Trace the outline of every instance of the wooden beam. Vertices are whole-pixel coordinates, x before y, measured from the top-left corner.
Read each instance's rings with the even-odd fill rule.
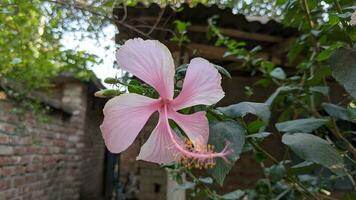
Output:
[[[283,37],[268,35],[269,34],[254,33],[238,30],[230,28],[219,28],[220,31],[225,35],[244,39],[260,41],[265,42],[277,43],[281,42],[285,40]],[[147,23],[152,23],[158,18],[156,17],[146,16],[142,16],[140,17],[136,17],[131,19],[132,21],[139,22],[144,22],[147,26]],[[208,31],[208,26],[200,25],[194,25],[194,24],[188,27],[188,31],[197,32],[202,32],[204,33]],[[163,18],[160,20],[164,21],[167,19]]]
[[[281,42],[285,39],[283,37],[273,36],[265,34],[256,33],[252,33],[244,31],[234,29],[224,28],[219,28],[220,31],[225,35],[239,38],[258,41],[276,43]],[[208,30],[208,26],[192,25],[188,27],[188,31],[197,32],[207,32]]]
[[[192,57],[203,57],[207,59],[214,60],[227,61],[240,62],[242,61],[236,58],[237,57],[231,56],[223,57],[224,53],[228,50],[225,48],[196,43],[191,43],[186,45],[185,44],[186,52],[187,50],[191,58]],[[259,52],[258,54],[257,52],[257,57],[272,61],[273,63],[278,65],[282,63],[279,57],[268,54],[270,53],[264,52]],[[170,42],[168,42],[164,44],[169,48],[171,52],[179,51],[179,48],[177,44]]]

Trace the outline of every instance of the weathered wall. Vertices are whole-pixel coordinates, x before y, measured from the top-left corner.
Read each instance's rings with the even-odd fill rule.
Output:
[[[136,160],[137,155],[138,155],[141,147],[147,139],[157,123],[158,115],[154,114],[138,136],[135,141],[127,150],[120,154],[121,158],[120,165],[120,180],[125,186],[124,190],[125,194],[128,199],[151,200],[162,200],[166,199],[167,187],[167,175],[165,169],[161,168],[157,164],[144,161]]]
[[[101,100],[103,99],[94,98],[92,94],[95,90],[89,90],[88,94],[86,110],[86,114],[84,131],[83,140],[84,145],[82,151],[83,156],[81,162],[81,176],[80,199],[83,200],[98,200],[104,196],[104,189],[105,185],[104,180],[105,174],[105,153],[106,147],[105,147],[101,132],[99,127],[102,121],[103,116],[102,111],[105,101]]]
[[[101,139],[99,139],[100,133],[96,127],[101,115],[96,118],[86,118],[85,115],[92,112],[87,109],[88,105],[87,85],[79,82],[75,82],[61,85],[58,90],[60,94],[54,94],[56,98],[75,108],[75,115],[71,116],[60,111],[54,111],[46,116],[46,122],[41,122],[35,114],[30,110],[26,110],[20,115],[12,112],[20,106],[10,99],[4,101],[0,101],[0,199],[13,200],[30,200],[34,199],[63,200],[79,199],[83,196],[99,195],[102,189],[101,187],[93,188],[91,183],[96,183],[102,186],[103,179],[102,172],[104,163],[103,158],[103,154],[104,147]],[[90,176],[90,182],[87,180]]]

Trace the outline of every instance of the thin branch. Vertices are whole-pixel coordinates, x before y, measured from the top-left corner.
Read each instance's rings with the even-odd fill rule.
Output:
[[[344,19],[341,18],[341,22],[344,28],[343,31],[345,35],[347,41],[352,48],[353,44],[353,43],[351,38],[347,32],[346,30],[348,26],[346,22],[345,23]],[[340,4],[338,0],[334,0],[334,2],[336,9],[339,14],[343,14],[343,12]]]
[[[287,175],[286,179],[294,183],[300,187],[305,193],[303,194],[307,195],[307,197],[311,199],[318,200],[317,196],[316,196],[307,189],[300,181],[293,177],[287,174]],[[259,151],[269,158],[274,164],[279,164],[278,160],[275,158],[265,150],[256,143],[251,140],[247,140],[254,148],[255,149]]]
[[[76,4],[70,4],[70,3],[65,1],[47,0],[41,0],[44,1],[70,7],[71,6],[75,9],[90,13],[97,16],[102,17],[107,20],[113,23],[116,23],[125,27],[145,37],[146,38],[152,39],[152,37],[132,26],[123,22],[121,22],[114,16],[113,18],[102,13],[95,11],[88,7],[83,7]]]
[[[157,26],[161,20],[162,17],[165,11],[166,7],[162,9],[157,18],[157,19],[152,27],[147,33],[147,35],[149,35],[155,30],[155,26],[156,28]]]
[[[122,23],[126,20],[127,16],[127,7],[125,3],[123,6],[124,11],[124,15],[122,19],[118,21],[121,23]]]

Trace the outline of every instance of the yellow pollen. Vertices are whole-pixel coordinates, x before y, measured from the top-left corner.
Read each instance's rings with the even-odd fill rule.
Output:
[[[200,160],[199,158],[194,158],[188,157],[183,155],[180,159],[180,163],[185,167],[188,169],[192,169],[193,167],[197,169],[204,169],[213,168],[215,165],[215,160],[213,159]],[[190,139],[186,138],[184,139],[184,143],[187,149],[192,152],[197,150],[197,147],[194,146],[192,141]],[[214,145],[209,144],[205,146],[203,145],[202,145],[198,147],[198,150],[202,150],[207,153],[213,153],[215,148]]]

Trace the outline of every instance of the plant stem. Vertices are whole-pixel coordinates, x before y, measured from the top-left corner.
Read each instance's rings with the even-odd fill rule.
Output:
[[[211,197],[215,197],[216,195],[215,193],[211,191],[211,189],[202,182],[190,171],[186,169],[184,170],[186,174],[190,176],[194,181],[194,182],[198,182],[198,184],[202,185],[209,194]]]
[[[302,0],[302,3],[305,10],[308,21],[311,29],[314,29],[315,25],[315,24],[312,19],[310,10],[308,6],[307,0]]]
[[[353,44],[353,43],[351,38],[347,32],[347,30],[346,32],[348,26],[346,22],[345,23],[344,19],[341,19],[341,22],[344,28],[343,31],[345,35],[347,41],[352,48]],[[336,9],[339,14],[343,14],[342,8],[338,0],[334,0],[334,2]]]
[[[286,179],[294,183],[300,187],[306,193],[302,193],[304,194],[310,199],[318,200],[317,196],[316,196],[307,189],[300,181],[293,177],[287,174],[287,175]],[[254,148],[262,153],[266,156],[275,164],[279,164],[278,160],[275,158],[265,150],[256,143],[255,142],[251,140],[247,140]]]
[[[338,128],[336,123],[334,119],[332,119],[332,124],[334,127],[334,131],[330,131],[335,135],[335,137],[341,140],[347,144],[347,146],[348,150],[352,153],[355,158],[356,156],[356,150],[350,142],[345,138],[343,136]],[[307,0],[302,0],[303,8],[304,6],[305,13],[309,22],[310,27],[311,31],[315,26],[315,22],[314,24],[307,2]],[[310,98],[310,104],[311,110],[314,115],[315,116],[321,118],[320,114],[316,111],[315,106],[313,94]],[[317,40],[318,39],[313,36],[314,50],[312,57],[311,55],[311,59],[312,61],[319,50]],[[338,13],[342,14],[342,10],[338,0],[334,0],[335,5],[338,12]],[[314,70],[312,66],[311,69],[311,76],[314,74]],[[348,25],[343,21],[342,21],[345,27]],[[330,97],[328,97],[328,101],[330,102]],[[350,38],[351,43],[350,43],[352,47],[352,42]],[[326,86],[326,82],[324,79],[325,84]]]
[[[355,159],[356,157],[356,150],[354,146],[353,148],[353,145],[344,137],[343,136],[338,127],[337,126],[336,121],[333,119],[331,119],[332,124],[334,127],[334,131],[331,132],[336,136],[334,137],[336,137],[341,140],[347,144],[347,148],[352,154]]]

